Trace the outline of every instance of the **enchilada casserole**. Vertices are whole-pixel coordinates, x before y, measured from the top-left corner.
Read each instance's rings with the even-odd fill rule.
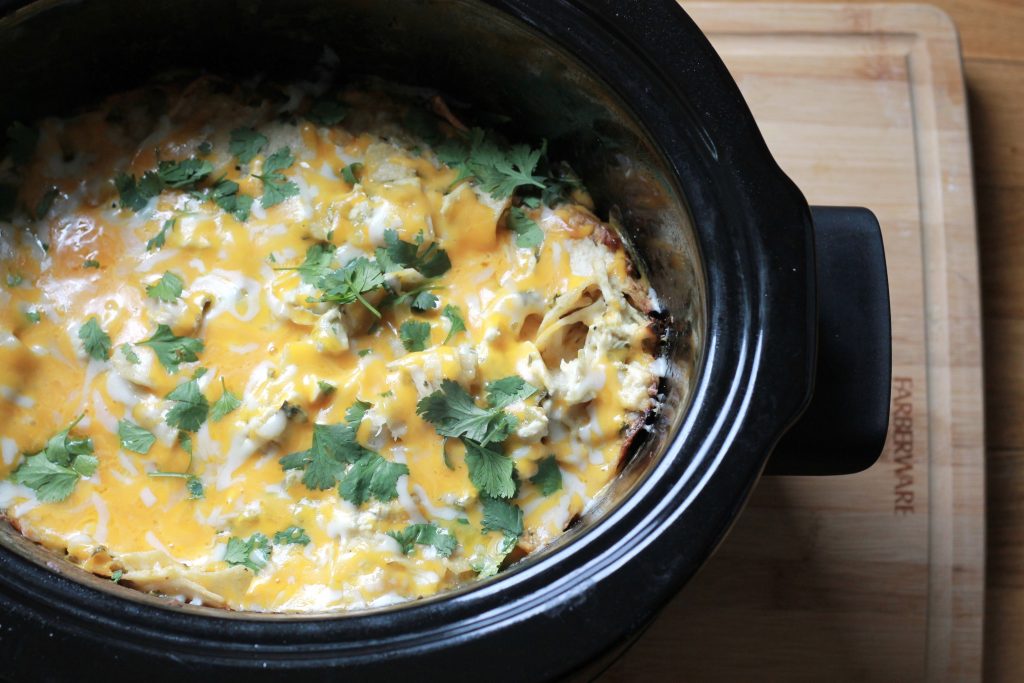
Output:
[[[596,217],[591,199],[567,165],[550,162],[545,145],[511,144],[494,132],[464,125],[436,95],[385,86],[336,89],[320,84],[231,83],[206,77],[183,84],[168,83],[116,96],[73,116],[10,125],[0,184],[0,508],[21,533],[89,571],[134,588],[191,603],[254,611],[311,612],[380,606],[428,596],[496,571],[557,538],[615,476],[629,443],[652,409],[661,368],[651,314],[657,305],[611,224]]]

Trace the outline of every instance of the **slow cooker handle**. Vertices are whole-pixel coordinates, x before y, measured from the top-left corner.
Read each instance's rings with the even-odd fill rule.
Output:
[[[813,393],[805,412],[783,436],[768,461],[765,473],[783,475],[827,475],[856,473],[874,464],[882,451],[888,428],[892,363],[890,305],[883,244],[877,218],[865,208],[811,207],[814,228],[818,303],[816,376]]]

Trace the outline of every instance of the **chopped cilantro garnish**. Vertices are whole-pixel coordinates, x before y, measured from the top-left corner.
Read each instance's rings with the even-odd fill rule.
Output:
[[[166,413],[165,420],[172,427],[191,432],[198,431],[207,418],[210,407],[208,401],[202,393],[196,380],[190,380],[179,385],[165,397],[174,403]]]
[[[358,301],[379,319],[381,313],[361,295],[383,287],[384,283],[384,275],[377,263],[364,257],[358,257],[339,269],[322,276],[315,285],[322,290],[322,295],[318,301],[346,304]]]
[[[560,468],[554,455],[550,455],[539,461],[536,474],[530,478],[530,482],[538,487],[542,495],[549,496],[562,489],[562,477]]]
[[[409,469],[405,464],[390,462],[375,452],[367,451],[362,457],[351,465],[338,485],[341,497],[357,506],[370,499],[385,501],[394,500],[397,496],[397,481],[400,476],[409,474]]]
[[[216,205],[231,215],[240,222],[245,222],[249,218],[254,198],[239,191],[240,187],[236,182],[225,179],[218,182],[210,191],[209,195]]]
[[[481,408],[459,384],[451,380],[444,380],[440,389],[420,400],[417,405],[417,413],[433,424],[440,435],[450,437],[467,438],[481,445],[504,440],[517,425],[517,419],[501,410],[518,398],[524,398],[535,392],[536,388],[517,377],[511,377],[488,384],[489,408]]]
[[[247,164],[261,152],[269,140],[263,135],[251,128],[237,128],[231,131],[229,145],[229,151],[241,164]]]
[[[537,392],[537,388],[517,376],[509,376],[486,384],[487,400],[491,407],[498,409],[503,408],[519,400],[528,398]]]
[[[169,230],[172,229],[176,219],[171,218],[165,221],[160,231],[151,239],[147,241],[146,247],[146,251],[151,251],[163,247],[166,240],[166,235]]]
[[[365,348],[367,349],[362,349],[357,352],[358,357],[364,357],[369,355],[373,353],[373,350],[369,348]]]
[[[452,337],[460,332],[466,331],[466,327],[459,308],[453,304],[449,304],[444,307],[441,315],[450,321],[450,330],[443,343],[447,344]]]
[[[413,524],[400,531],[390,531],[386,533],[400,544],[403,554],[409,555],[413,552],[415,545],[427,545],[436,548],[438,556],[446,558],[451,556],[457,546],[457,542],[454,536],[432,523]]]
[[[100,265],[99,261],[92,259],[88,259],[83,262],[83,268],[99,269]]]
[[[232,537],[228,540],[224,560],[230,565],[241,565],[257,573],[268,563],[272,551],[272,547],[268,538],[260,533],[255,533],[246,540],[236,537]]]
[[[178,371],[181,362],[193,362],[198,360],[197,354],[203,351],[204,346],[201,340],[193,338],[176,336],[167,325],[160,324],[152,337],[139,343],[153,349],[159,361],[168,372],[174,373]]]
[[[93,455],[94,447],[91,438],[74,438],[69,434],[83,417],[80,416],[66,428],[49,439],[42,451],[27,457],[11,475],[12,481],[29,487],[37,492],[37,498],[42,502],[59,502],[65,500],[71,494],[80,478],[91,476],[98,466],[98,459]]]
[[[487,132],[475,127],[470,132],[468,141],[457,139],[450,140],[437,147],[438,159],[459,171],[456,183],[466,178],[474,178],[482,190],[488,193],[495,199],[503,199],[512,195],[519,186],[531,186],[544,189],[544,177],[533,173],[545,149],[532,150],[526,145],[514,145],[504,150]]]
[[[286,199],[299,194],[299,189],[296,183],[288,179],[280,172],[292,166],[294,160],[289,147],[283,147],[266,158],[262,168],[262,173],[254,175],[263,182],[263,194],[261,198],[261,205],[266,209],[281,203]]]
[[[21,285],[24,281],[24,277],[17,273],[9,273],[6,277],[6,282],[8,287],[17,287]]]
[[[213,404],[210,417],[211,421],[218,421],[236,409],[241,405],[240,399],[226,388],[225,380],[221,377],[222,391],[222,396]]]
[[[368,499],[388,501],[397,497],[397,479],[409,471],[405,465],[388,461],[378,454],[358,443],[357,438],[358,427],[367,410],[371,407],[369,403],[358,401],[346,411],[345,423],[333,425],[315,424],[311,449],[290,454],[280,460],[283,469],[304,469],[302,483],[313,490],[329,489],[337,483],[341,497],[359,506]]]
[[[317,385],[321,395],[326,396],[331,394],[336,390],[336,386],[330,383],[323,380],[318,380]]]
[[[204,490],[202,482],[197,476],[184,472],[168,472],[156,471],[148,473],[148,476],[156,478],[175,478],[184,479],[186,484],[186,489],[189,494],[189,500],[195,500],[204,498]]]
[[[41,320],[41,315],[37,310],[29,309],[24,310],[24,315],[28,322],[32,324],[38,324]]]
[[[495,444],[482,446],[469,439],[463,439],[466,449],[465,459],[470,479],[473,484],[482,495],[497,498],[509,498],[516,494],[516,485],[513,477],[514,463],[512,459],[506,456],[498,449],[501,445]]]
[[[147,296],[167,303],[171,303],[181,296],[183,290],[184,282],[181,277],[167,270],[158,282],[152,285],[147,285],[146,290]]]
[[[306,545],[311,542],[311,538],[307,535],[302,527],[293,525],[275,533],[273,539],[274,544],[289,544]]]
[[[110,355],[111,343],[111,338],[102,330],[96,317],[94,316],[84,323],[79,330],[78,336],[82,343],[87,354],[91,357],[97,360],[107,360]]]
[[[126,419],[123,419],[118,422],[118,434],[120,441],[121,447],[127,450],[144,455],[148,453],[156,440],[154,434],[148,430]]]
[[[516,539],[523,534],[523,511],[517,506],[507,501],[488,497],[481,497],[483,508],[483,518],[482,527],[484,531],[501,531],[509,538]]]
[[[110,579],[115,583],[119,583],[124,573],[122,569],[117,569],[111,573]]]
[[[354,162],[347,165],[341,169],[341,176],[348,184],[353,185],[357,184],[359,180],[356,174],[361,172],[363,165],[361,162]]]
[[[159,162],[156,174],[165,186],[174,189],[191,189],[213,171],[213,167],[211,163],[205,160],[194,158],[183,160],[166,160]]]
[[[138,356],[131,347],[131,345],[126,343],[121,345],[120,349],[126,360],[131,364],[138,364],[141,362]]]
[[[304,262],[297,269],[304,283],[315,285],[321,277],[328,275],[332,270],[336,248],[332,243],[316,243],[308,247]]]
[[[516,234],[516,246],[520,248],[533,248],[538,247],[543,243],[544,233],[540,226],[528,216],[524,210],[518,207],[511,207],[507,216],[507,226]]]
[[[401,342],[406,350],[412,352],[424,351],[430,338],[430,326],[427,322],[411,320],[406,320],[400,327],[399,334]]]
[[[393,230],[384,230],[385,246],[376,249],[376,258],[385,272],[391,272],[407,268],[413,268],[425,277],[432,278],[441,276],[451,268],[451,262],[445,250],[440,248],[437,242],[432,242],[424,246],[424,239],[422,233],[417,235],[414,242],[409,242],[399,239],[397,232]]]
[[[306,115],[306,118],[315,123],[322,126],[332,126],[341,122],[344,118],[347,112],[345,106],[341,103],[335,100],[327,99],[319,99],[315,101]]]

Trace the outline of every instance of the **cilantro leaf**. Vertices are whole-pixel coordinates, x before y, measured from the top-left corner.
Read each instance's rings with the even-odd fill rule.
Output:
[[[403,554],[411,554],[416,544],[433,546],[440,557],[446,558],[451,556],[457,546],[457,542],[454,536],[432,523],[413,524],[400,531],[390,531],[386,533],[393,538],[400,544]]]
[[[213,165],[208,161],[194,157],[183,160],[166,160],[159,162],[156,174],[165,186],[173,189],[192,188],[213,171]]]
[[[107,360],[110,356],[111,343],[111,338],[102,330],[96,317],[94,316],[79,328],[78,337],[83,343],[84,349],[88,355],[97,360]]]
[[[376,499],[385,502],[395,499],[397,495],[397,481],[400,476],[409,474],[407,465],[388,461],[375,452],[368,451],[350,467],[340,482],[339,491],[342,498],[358,506],[367,500]]]
[[[99,269],[100,265],[99,261],[92,259],[88,259],[83,262],[83,268]]]
[[[305,533],[304,528],[292,525],[281,531],[276,532],[273,538],[274,544],[291,544],[306,545],[311,542],[310,537]]]
[[[413,311],[422,312],[436,308],[439,303],[438,297],[427,290],[417,292],[410,302],[410,307]]]
[[[341,268],[321,277],[315,286],[323,291],[319,301],[346,304],[358,301],[379,319],[381,313],[361,295],[384,286],[384,275],[377,263],[364,257],[354,259]]]
[[[530,482],[538,487],[542,495],[549,496],[562,489],[562,475],[555,455],[550,455],[539,461],[536,474],[530,478]]]
[[[516,494],[516,486],[513,476],[514,464],[513,460],[502,453],[489,447],[484,447],[469,439],[463,439],[466,449],[465,461],[469,472],[470,480],[482,496],[486,496],[494,498],[509,498]]]
[[[115,583],[119,583],[125,571],[118,569],[111,573],[110,579]]]
[[[165,418],[168,425],[185,431],[194,432],[198,431],[207,418],[210,406],[206,398],[202,393],[196,380],[190,380],[179,385],[166,396],[167,399],[173,401],[174,405],[167,411]]]
[[[406,350],[411,352],[424,351],[430,337],[430,326],[427,322],[411,320],[406,320],[400,327],[399,334],[401,342]]]
[[[81,415],[67,427],[50,438],[42,451],[52,462],[64,466],[69,466],[75,457],[81,455],[92,455],[95,450],[91,438],[74,439],[70,435],[71,430],[80,422],[83,416]]]
[[[347,165],[341,169],[341,176],[347,183],[353,186],[359,182],[359,180],[356,174],[361,172],[363,165],[361,162],[354,162]]]
[[[521,378],[513,375],[492,382],[488,382],[486,386],[487,400],[491,408],[503,408],[519,400],[532,396],[538,389]]]
[[[156,439],[153,433],[138,425],[126,419],[123,419],[118,422],[118,434],[120,441],[121,447],[129,451],[145,455],[155,443]]]
[[[262,173],[254,175],[263,182],[263,194],[261,198],[261,205],[266,209],[281,203],[288,198],[299,194],[299,188],[297,184],[287,179],[280,171],[293,166],[294,160],[289,147],[283,147],[267,157],[263,165]]]
[[[523,512],[518,506],[507,501],[488,497],[481,497],[483,508],[483,518],[482,527],[484,531],[502,531],[508,536],[517,538],[523,534]]]
[[[146,290],[147,296],[167,303],[171,303],[181,296],[183,290],[184,282],[181,277],[167,270],[158,282],[152,285],[147,285]]]
[[[518,207],[511,207],[507,217],[507,226],[516,234],[516,246],[520,248],[534,248],[542,245],[544,238],[544,233],[540,226],[528,216],[524,210]]]
[[[39,135],[37,130],[17,121],[13,121],[6,130],[7,140],[7,152],[17,166],[24,165],[30,162],[37,146]]]
[[[31,324],[38,324],[41,320],[41,315],[37,310],[27,309],[24,311],[24,315],[27,321]]]
[[[174,373],[178,371],[180,362],[193,362],[198,360],[197,354],[203,351],[204,347],[202,340],[186,337],[177,337],[167,325],[160,324],[152,337],[138,343],[154,349],[158,359],[168,372]]]
[[[472,397],[456,382],[447,379],[443,381],[440,389],[420,400],[417,404],[416,412],[434,425],[437,432],[442,436],[455,437],[473,440],[483,447],[491,442],[503,441],[518,424],[518,420],[513,416],[503,412],[500,407],[487,409],[477,406]]]
[[[326,99],[318,99],[314,103],[306,115],[307,119],[321,126],[332,126],[338,124],[343,120],[347,113],[345,106],[336,100]]]
[[[115,178],[114,182],[119,195],[120,205],[137,213],[143,210],[147,205],[150,199],[158,195],[162,188],[159,182],[155,184],[151,181],[143,183],[137,183],[134,175],[119,173]]]
[[[254,198],[239,191],[240,187],[236,182],[225,179],[217,183],[210,191],[209,195],[216,205],[231,215],[240,222],[244,222],[249,218]]]
[[[320,278],[330,274],[336,247],[329,243],[317,243],[310,246],[307,250],[304,262],[297,269],[303,282],[309,284],[315,285]]]
[[[241,405],[240,399],[226,388],[225,380],[221,377],[222,391],[222,396],[213,404],[210,416],[211,421],[218,421],[236,409]]]
[[[420,252],[423,242],[422,233],[416,236],[416,242],[409,242],[399,239],[397,232],[389,229],[384,232],[385,247],[378,247],[375,255],[383,270],[391,272],[405,268],[413,268],[427,278],[433,278],[441,276],[451,268],[451,262],[445,250],[440,248],[437,242],[428,243]]]
[[[128,343],[120,345],[121,352],[129,363],[135,365],[141,363],[140,359]]]
[[[79,478],[93,474],[98,465],[98,460],[93,456],[94,449],[92,440],[88,438],[74,438],[69,434],[82,418],[80,416],[67,427],[50,438],[41,452],[26,458],[12,474],[11,478],[16,483],[23,484],[36,491],[38,499],[42,502],[57,502],[65,500],[72,493]]]
[[[317,384],[319,392],[322,396],[326,396],[331,394],[336,391],[336,386],[326,381],[322,380],[318,380]]]
[[[333,487],[344,473],[345,465],[356,461],[368,453],[373,453],[357,442],[358,427],[371,404],[357,400],[346,412],[345,423],[332,425],[322,424],[314,424],[311,448],[305,451],[290,454],[278,460],[284,469],[304,469],[303,484],[308,488],[315,490],[323,490]]]
[[[519,186],[545,187],[543,177],[533,173],[545,149],[532,150],[526,145],[517,145],[504,149],[486,132],[478,128],[470,130],[469,141],[451,140],[437,147],[436,152],[439,159],[460,172],[454,183],[470,177],[474,178],[482,190],[489,193],[494,199],[503,199],[512,195]]]
[[[191,474],[186,480],[186,488],[189,494],[189,499],[197,500],[203,498],[205,494],[202,482],[199,478]]]
[[[43,453],[26,458],[20,466],[13,472],[11,479],[16,483],[25,485],[37,491],[37,498],[42,502],[49,503],[63,501],[71,495],[80,477],[79,471],[51,462]]]
[[[265,136],[251,128],[236,128],[230,132],[229,149],[230,153],[242,164],[247,164],[262,151],[268,141]]]
[[[451,304],[447,304],[442,311],[442,316],[450,321],[450,329],[443,343],[447,344],[450,339],[456,334],[466,331],[466,327],[459,308]]]
[[[188,491],[190,500],[196,500],[204,498],[204,490],[202,482],[197,476],[184,472],[168,472],[156,471],[154,472],[149,472],[148,476],[155,478],[176,478],[185,479],[186,485],[186,490]],[[188,454],[192,455],[190,449]]]
[[[172,229],[176,219],[171,218],[165,221],[160,231],[154,237],[147,241],[146,246],[146,251],[151,251],[163,247],[166,240],[166,235],[169,230]]]
[[[255,533],[246,540],[236,537],[231,537],[227,544],[224,560],[231,566],[241,565],[257,573],[267,564],[272,552],[272,547],[268,538],[260,533]]]

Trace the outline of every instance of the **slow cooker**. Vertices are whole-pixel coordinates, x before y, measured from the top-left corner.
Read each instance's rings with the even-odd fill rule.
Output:
[[[891,361],[888,295],[880,232],[872,214],[864,209],[812,208],[773,160],[737,88],[705,37],[673,0],[386,0],[0,0],[0,124],[64,112],[172,69],[201,69],[240,77],[257,72],[279,78],[304,77],[326,47],[338,54],[343,72],[437,88],[454,103],[501,115],[519,140],[547,139],[557,158],[570,159],[599,202],[599,213],[618,210],[628,239],[660,298],[670,372],[661,385],[662,407],[608,494],[564,538],[491,579],[411,604],[344,614],[295,616],[236,613],[187,605],[139,593],[91,575],[29,543],[6,524],[0,530],[0,651],[6,676],[14,680],[230,678],[388,680],[533,680],[592,676],[641,630],[707,559],[733,522],[762,471],[774,474],[840,474],[865,468],[877,459],[887,431]]]

